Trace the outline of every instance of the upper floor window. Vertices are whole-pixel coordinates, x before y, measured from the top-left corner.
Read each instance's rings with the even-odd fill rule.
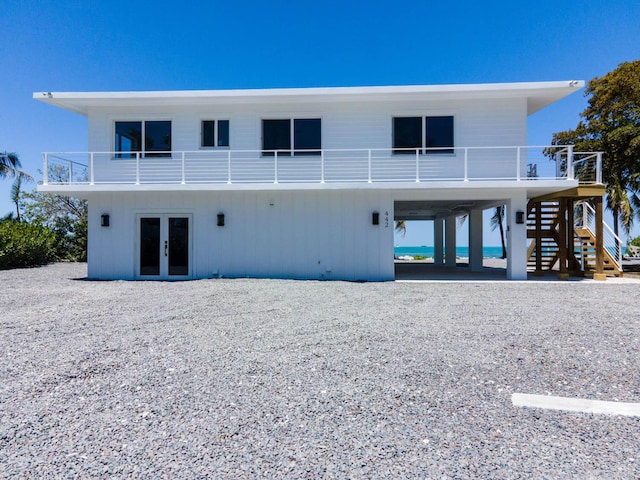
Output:
[[[117,158],[135,158],[136,152],[140,152],[142,157],[169,157],[171,149],[171,121],[115,121],[115,149]]]
[[[229,147],[229,120],[203,120],[201,130],[201,147]]]
[[[424,117],[393,117],[393,146],[395,154],[415,154],[418,150],[423,154],[440,154],[445,153],[450,154],[454,152],[453,148],[454,144],[454,127],[453,116],[428,116]]]
[[[276,149],[280,155],[320,155],[321,145],[321,118],[306,118],[304,119],[276,119],[270,120],[266,119],[262,120],[262,143],[263,155],[268,156],[273,156]]]

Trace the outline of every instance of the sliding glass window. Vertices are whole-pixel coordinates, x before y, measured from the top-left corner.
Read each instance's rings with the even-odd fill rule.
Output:
[[[201,137],[201,147],[229,147],[229,120],[202,120]]]
[[[275,150],[280,155],[319,155],[322,147],[321,134],[321,119],[317,118],[310,119],[264,119],[262,122],[262,141],[263,155],[268,156],[273,156]]]
[[[426,116],[424,117],[393,117],[393,150],[394,154],[450,154],[454,153],[454,116]]]
[[[171,121],[115,121],[115,144],[116,158],[136,158],[136,152],[140,152],[142,157],[169,157],[171,149]]]

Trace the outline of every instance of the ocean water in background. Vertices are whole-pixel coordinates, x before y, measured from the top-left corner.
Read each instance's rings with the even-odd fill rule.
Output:
[[[434,246],[396,246],[394,249],[394,253],[396,257],[408,255],[409,256],[415,256],[419,255],[429,258],[434,258]],[[502,246],[485,246],[483,249],[483,256],[486,258],[502,258]],[[456,249],[456,257],[469,258],[469,248],[465,246],[458,246]]]
[[[396,257],[405,256],[423,256],[429,258],[434,258],[434,246],[396,246],[394,249],[394,253]],[[483,258],[502,258],[502,246],[485,246],[483,249]],[[458,246],[456,249],[456,257],[469,258],[469,248],[465,246]],[[622,254],[626,256],[626,246],[622,246]]]

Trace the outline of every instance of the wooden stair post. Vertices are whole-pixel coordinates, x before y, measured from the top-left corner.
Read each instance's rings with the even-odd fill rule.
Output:
[[[541,231],[542,219],[541,208],[542,202],[535,202],[535,225],[536,259],[536,264],[534,274],[536,276],[544,276],[544,273],[542,269],[542,238]]]
[[[575,240],[578,236],[575,223],[575,201],[571,197],[566,200],[569,202],[568,209],[568,226],[569,230],[568,235],[569,261],[570,262],[569,267],[570,274],[583,276],[584,274],[580,263],[576,257],[575,246]]]
[[[601,281],[606,280],[606,275],[604,272],[604,257],[603,253],[604,247],[603,245],[604,241],[603,214],[603,206],[602,197],[597,197],[595,200],[595,213],[596,230],[595,235],[596,239],[596,269],[592,279]]]
[[[559,238],[558,242],[559,252],[559,271],[556,277],[560,280],[569,280],[569,274],[567,270],[567,260],[568,256],[567,253],[568,249],[567,246],[568,242],[567,227],[567,202],[566,198],[559,198],[559,205],[558,219],[559,229]]]

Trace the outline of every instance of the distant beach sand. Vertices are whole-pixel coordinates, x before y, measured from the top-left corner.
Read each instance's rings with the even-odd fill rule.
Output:
[[[491,268],[502,268],[506,269],[507,265],[507,260],[498,258],[486,258],[486,256],[483,260],[483,266]],[[395,262],[400,263],[418,263],[433,264],[434,260],[432,257],[423,259],[416,259],[410,256],[401,256],[397,258],[396,257]],[[468,264],[469,259],[466,257],[456,257],[456,262],[458,265],[463,264]]]

